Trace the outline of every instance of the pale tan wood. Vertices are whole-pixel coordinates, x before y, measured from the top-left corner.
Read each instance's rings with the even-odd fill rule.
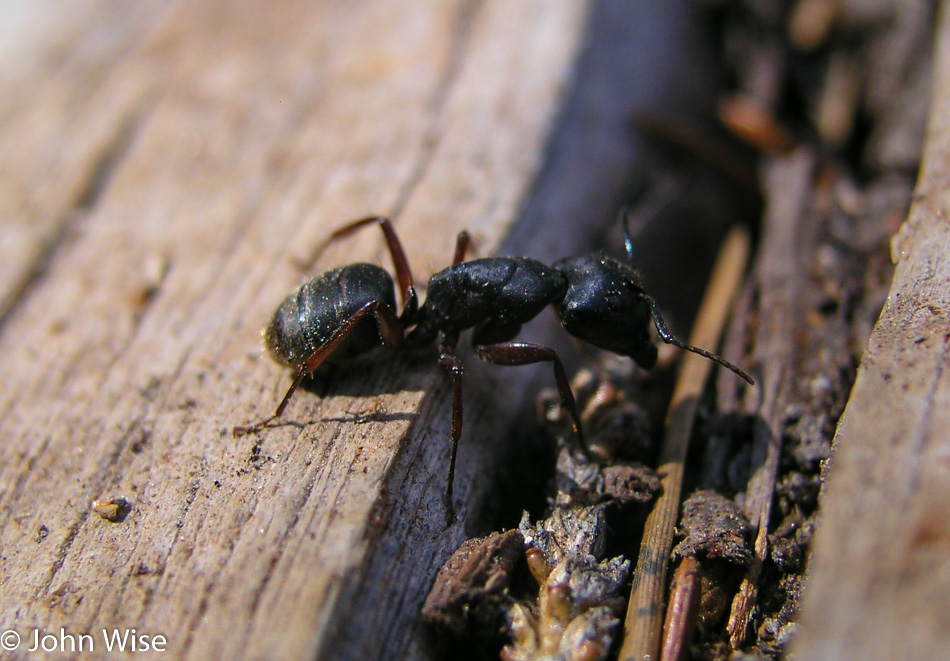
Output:
[[[286,415],[306,427],[284,426],[250,438],[232,439],[229,429],[272,411],[290,378],[260,354],[258,331],[281,299],[307,274],[299,265],[336,224],[370,213],[394,214],[418,279],[450,262],[455,232],[471,228],[484,255],[500,243],[536,174],[584,33],[587,1],[355,3],[339,2],[208,2],[149,6],[126,15],[111,3],[83,5],[61,34],[65,60],[48,76],[4,73],[18,99],[2,106],[0,173],[20,172],[0,188],[3,242],[0,269],[0,439],[0,628],[85,633],[118,626],[166,636],[173,658],[404,658],[425,654],[416,614],[436,569],[466,534],[460,525],[444,531],[441,502],[448,450],[448,393],[431,352],[338,372],[325,397],[298,394]],[[356,260],[387,261],[380,236],[368,232],[326,252],[313,270]],[[463,448],[456,502],[478,501],[472,474],[490,469],[491,444]],[[466,435],[489,438],[501,415],[485,416],[475,402],[466,412]],[[125,498],[132,508],[123,522],[109,522],[92,511],[94,499]],[[49,42],[38,38],[25,61],[37,72]],[[88,53],[88,67],[71,67],[77,53]]]
[[[0,206],[3,210],[0,244],[0,319],[4,318],[30,283],[41,275],[50,255],[68,235],[70,227],[89,207],[102,186],[113,161],[120,157],[134,135],[158,90],[160,61],[125,57],[166,15],[168,3],[150,2],[130,3],[120,11],[112,11],[112,3],[101,0],[71,3],[41,2],[11,3],[0,8],[0,144]]]
[[[867,347],[849,403],[836,432],[836,445],[802,613],[801,633],[791,653],[797,659],[945,659],[950,645],[950,475],[950,387],[948,357],[950,281],[950,227],[947,222],[950,194],[950,16],[944,5],[938,29],[933,96],[923,164],[914,201],[907,220],[891,246],[897,269],[889,296]]]

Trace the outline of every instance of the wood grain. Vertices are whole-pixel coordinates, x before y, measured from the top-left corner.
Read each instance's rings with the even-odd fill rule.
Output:
[[[415,614],[436,569],[465,535],[461,527],[442,530],[441,492],[448,458],[446,389],[430,353],[335,372],[334,387],[295,397],[286,417],[304,426],[283,426],[251,438],[232,439],[229,429],[271,411],[290,378],[261,355],[257,334],[278,302],[311,270],[357,260],[386,262],[380,237],[368,232],[301,268],[332,226],[368,213],[390,214],[404,237],[418,280],[449,262],[455,233],[468,227],[485,255],[501,242],[542,163],[544,148],[581,43],[588,3],[583,0],[495,2],[433,1],[404,6],[385,2],[247,2],[78,4],[38,38],[23,42],[24,56],[5,61],[2,81],[11,92],[0,105],[0,357],[0,581],[0,628],[82,633],[119,626],[166,636],[173,658],[404,658],[425,653]],[[456,497],[465,503],[478,501],[470,475],[491,462],[490,444],[463,450]],[[119,523],[94,514],[93,500],[124,497],[131,509]],[[467,412],[467,433],[487,437],[498,422],[475,406]]]
[[[938,29],[933,95],[922,170],[908,218],[891,245],[896,271],[888,299],[869,341],[849,403],[837,430],[834,455],[802,615],[801,634],[791,653],[798,659],[840,659],[944,658],[950,642],[950,575],[946,559],[950,556],[950,423],[948,401],[950,397],[950,315],[946,302],[950,299],[950,230],[947,221],[950,195],[950,15],[944,5]]]

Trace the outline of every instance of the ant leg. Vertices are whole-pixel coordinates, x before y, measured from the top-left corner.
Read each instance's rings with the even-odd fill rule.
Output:
[[[349,236],[358,230],[372,224],[377,224],[384,234],[393,263],[403,303],[403,315],[414,316],[418,306],[418,298],[414,288],[413,279],[405,252],[389,219],[381,216],[371,216],[351,222],[336,230],[316,248],[310,261],[314,262],[331,243]]]
[[[562,363],[554,350],[549,347],[532,343],[509,342],[496,344],[475,346],[475,351],[478,357],[488,362],[503,365],[513,366],[529,364],[545,361],[550,361],[553,365],[554,373],[562,407],[567,410],[572,420],[573,430],[580,449],[585,456],[589,456],[588,450],[582,434],[580,419],[574,396],[572,391]]]
[[[645,294],[641,294],[648,303],[650,307],[654,324],[659,335],[663,342],[697,354],[709,359],[726,368],[732,371],[751,385],[755,385],[755,381],[752,377],[735,365],[727,361],[719,356],[708,351],[680,341],[673,336],[668,329],[661,315],[656,301],[650,296]]]
[[[451,451],[447,486],[444,498],[448,521],[450,524],[456,520],[456,515],[453,504],[455,471],[458,446],[462,434],[463,416],[462,382],[463,368],[461,360],[453,353],[453,343],[446,338],[444,333],[440,333],[440,349],[439,366],[445,373],[451,373],[453,381],[451,434]]]
[[[465,260],[466,253],[471,243],[471,238],[467,231],[462,230],[457,236],[456,246],[452,266],[463,263]]]
[[[242,436],[259,431],[281,416],[293,395],[305,376],[313,373],[339,346],[352,332],[363,318],[372,313],[376,318],[381,338],[385,346],[396,347],[402,343],[404,335],[403,328],[395,314],[387,305],[378,300],[365,304],[350,317],[303,363],[298,367],[294,380],[272,416],[252,425],[234,427],[231,432],[235,436]]]

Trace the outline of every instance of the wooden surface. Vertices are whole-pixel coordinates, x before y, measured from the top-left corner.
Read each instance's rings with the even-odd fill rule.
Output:
[[[950,225],[950,29],[950,13],[944,5],[939,27],[932,103],[924,159],[914,201],[907,220],[891,245],[896,271],[889,297],[864,355],[852,395],[836,434],[836,447],[804,601],[800,636],[791,653],[798,659],[945,659],[950,648],[950,439],[950,308]]]
[[[249,438],[232,439],[229,429],[271,412],[290,377],[260,354],[259,331],[283,296],[309,273],[357,259],[389,264],[379,235],[369,230],[310,263],[313,250],[333,227],[370,212],[393,215],[419,282],[449,262],[456,231],[472,230],[480,256],[502,246],[548,259],[586,250],[591,218],[608,222],[634,186],[631,121],[653,89],[665,85],[685,97],[689,83],[661,70],[676,59],[663,49],[683,27],[669,3],[659,25],[629,18],[627,2],[578,0],[424,0],[407,7],[382,1],[133,3],[81,0],[68,3],[8,3],[0,8],[0,564],[0,630],[85,633],[121,626],[168,638],[169,658],[424,658],[432,656],[415,614],[438,567],[461,542],[491,489],[511,403],[524,397],[510,371],[498,379],[507,389],[489,409],[470,374],[456,498],[463,523],[443,530],[441,497],[448,457],[448,390],[430,351],[340,370],[293,400],[286,425]],[[894,246],[899,271],[843,421],[796,652],[800,658],[938,658],[947,647],[948,550],[946,378],[950,236],[946,227],[950,141],[950,30],[944,17],[927,158],[911,217]],[[641,254],[660,263],[648,283],[672,279],[664,310],[689,298],[664,252],[647,248]],[[110,522],[92,506],[109,498],[129,501],[127,516]],[[581,82],[600,89],[600,105],[564,93]],[[590,7],[611,33],[584,42]],[[549,140],[566,103],[566,130]],[[586,46],[592,70],[575,69]],[[604,61],[625,66],[621,79]]]
[[[335,373],[333,387],[296,396],[286,417],[305,426],[282,426],[255,437],[232,439],[229,429],[270,412],[290,377],[260,354],[259,331],[277,304],[309,271],[356,260],[387,262],[380,237],[369,231],[307,265],[311,252],[333,226],[368,213],[391,214],[403,236],[418,280],[449,262],[456,231],[472,229],[481,255],[493,251],[507,231],[535,178],[584,34],[587,1],[415,2],[292,2],[112,3],[92,1],[57,6],[55,16],[23,9],[0,63],[0,397],[0,629],[82,634],[123,626],[166,638],[173,658],[402,658],[424,654],[415,614],[436,569],[465,536],[462,525],[442,530],[443,468],[448,460],[448,392],[430,354]],[[489,445],[462,447],[456,504],[479,501],[470,476],[491,458]],[[466,434],[489,436],[497,421],[473,403],[466,411]],[[114,523],[93,512],[92,502],[111,498],[128,500],[128,516]]]

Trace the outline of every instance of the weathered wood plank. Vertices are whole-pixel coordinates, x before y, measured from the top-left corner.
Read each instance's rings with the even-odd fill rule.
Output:
[[[946,224],[950,198],[950,15],[944,6],[939,24],[933,94],[924,159],[914,201],[907,220],[891,246],[896,271],[889,297],[867,347],[849,403],[836,432],[836,446],[802,614],[802,633],[792,652],[797,659],[842,659],[944,658],[950,645],[950,575],[946,558],[950,557],[950,482],[947,463],[950,455],[950,383],[948,366],[950,327],[947,302],[950,298],[950,227]]]
[[[22,291],[41,275],[50,255],[69,234],[70,225],[90,207],[114,161],[122,155],[156,92],[158,61],[139,58],[135,75],[117,70],[129,65],[128,53],[135,49],[167,12],[168,3],[132,3],[114,12],[110,3],[94,0],[53,6],[49,3],[9,3],[0,9],[4,32],[0,41],[0,145],[0,206],[3,210],[3,231],[0,235],[0,322],[20,299]]]
[[[0,295],[8,297],[0,330],[0,533],[1,627],[82,633],[119,626],[165,636],[175,658],[391,658],[422,653],[414,616],[432,574],[465,533],[459,527],[442,531],[444,472],[418,469],[448,461],[445,388],[430,354],[334,373],[334,388],[295,398],[287,417],[307,426],[282,426],[256,438],[232,439],[229,428],[271,411],[288,378],[259,353],[257,331],[283,296],[306,274],[300,265],[335,224],[375,211],[394,215],[419,279],[448,263],[456,231],[471,228],[484,254],[495,248],[519,209],[543,157],[545,143],[583,34],[587,1],[506,2],[415,2],[411,8],[384,2],[184,3],[102,29],[122,45],[102,54],[96,73],[62,74],[76,90],[24,85],[0,135],[5,173],[16,165],[12,154],[28,154],[29,170],[2,194],[22,201],[1,207],[4,236],[23,235],[5,246]],[[369,232],[327,252],[313,268],[384,257],[381,239]],[[132,505],[126,519],[114,524],[92,513],[93,499],[122,497]],[[74,27],[75,51],[93,47],[103,9],[93,9]],[[473,448],[458,482],[459,501],[470,497],[469,471],[489,460],[487,451]],[[56,94],[63,96],[49,125],[32,126],[30,112]],[[494,419],[478,424],[475,406],[466,420],[473,434],[490,433]],[[375,605],[368,617],[350,610],[368,601]],[[30,200],[44,191],[55,191],[47,203]]]

